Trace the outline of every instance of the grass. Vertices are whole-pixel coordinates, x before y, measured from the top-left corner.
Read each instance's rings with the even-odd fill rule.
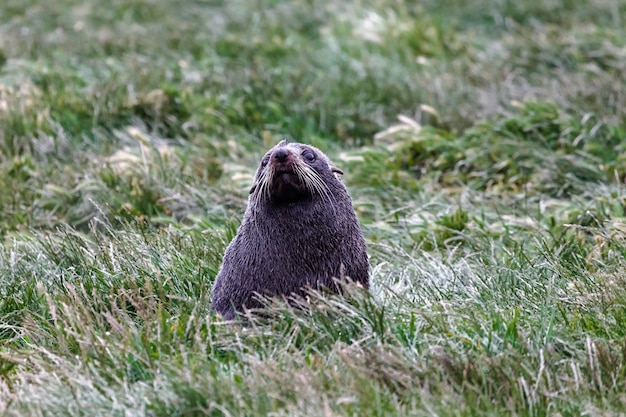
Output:
[[[222,1],[113,0],[106,8],[92,0],[47,2],[7,0],[0,5],[0,267],[0,416],[82,415],[248,415],[442,415],[620,415],[625,413],[626,363],[626,191],[626,96],[620,87],[626,67],[625,6],[613,0],[561,1],[420,2]],[[299,310],[272,303],[270,323],[252,319],[247,327],[225,325],[209,312],[212,285],[226,245],[236,233],[255,166],[265,150],[284,137],[320,146],[343,171],[367,240],[372,267],[370,295],[348,287],[349,297],[316,295],[310,308]]]

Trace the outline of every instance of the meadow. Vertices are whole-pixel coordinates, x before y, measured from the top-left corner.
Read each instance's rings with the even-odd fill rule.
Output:
[[[566,416],[625,416],[626,412],[626,3],[616,0],[355,1],[289,0],[110,0],[2,0],[0,7],[0,416]],[[342,169],[368,244],[372,287],[368,295],[355,288],[345,297],[315,294],[309,309],[293,309],[276,301],[271,321],[253,319],[245,326],[226,325],[210,312],[211,290],[224,250],[239,226],[254,172],[262,154],[282,138],[309,143],[320,148]]]

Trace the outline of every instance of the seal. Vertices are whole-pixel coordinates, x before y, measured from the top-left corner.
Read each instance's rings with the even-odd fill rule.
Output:
[[[365,241],[348,192],[340,176],[344,174],[318,149],[310,145],[281,141],[263,156],[255,176],[244,217],[235,237],[226,249],[213,289],[211,309],[231,321],[246,309],[258,308],[264,306],[258,296],[280,296],[290,300],[307,295],[308,290],[329,290],[336,293],[342,292],[336,280],[351,280],[369,289],[369,265]]]

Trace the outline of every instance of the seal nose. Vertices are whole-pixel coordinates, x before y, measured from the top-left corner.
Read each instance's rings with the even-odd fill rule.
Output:
[[[285,162],[285,159],[286,161],[288,155],[288,151],[284,149],[279,149],[274,152],[273,157],[280,162]]]

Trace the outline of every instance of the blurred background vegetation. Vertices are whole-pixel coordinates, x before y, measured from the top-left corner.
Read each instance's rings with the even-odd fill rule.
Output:
[[[5,0],[0,3],[0,311],[0,415],[134,415],[542,415],[575,415],[625,412],[626,283],[624,279],[626,143],[626,3],[615,0],[434,1],[210,0],[81,0]],[[322,299],[309,313],[277,307],[282,318],[267,326],[240,329],[221,325],[208,311],[212,281],[243,213],[249,186],[260,156],[283,137],[321,147],[342,170],[368,241],[372,265],[372,294],[351,304],[336,298]]]

